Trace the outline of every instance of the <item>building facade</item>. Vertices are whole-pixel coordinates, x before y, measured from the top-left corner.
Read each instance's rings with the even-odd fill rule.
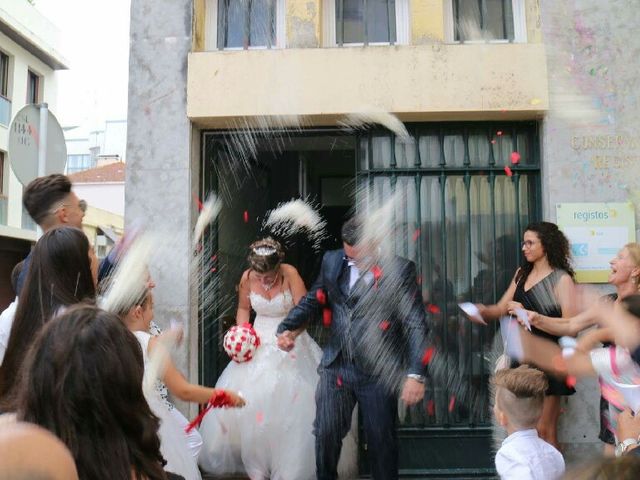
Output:
[[[55,112],[57,96],[57,82],[56,71],[67,68],[66,60],[59,54],[58,30],[27,1],[2,1],[0,5],[0,309],[12,301],[14,295],[9,280],[12,267],[27,255],[31,244],[36,238],[35,225],[22,207],[22,195],[23,187],[14,175],[10,166],[11,159],[8,150],[9,127],[14,115],[26,104],[47,102],[50,110]]]
[[[473,327],[455,310],[460,299],[493,303],[502,294],[519,262],[519,240],[528,221],[556,219],[555,203],[633,201],[638,195],[638,153],[637,86],[638,42],[632,32],[637,13],[624,1],[615,1],[605,10],[594,0],[563,2],[528,0],[406,0],[384,1],[310,0],[245,1],[208,0],[144,1],[132,4],[126,197],[127,223],[150,218],[173,239],[159,255],[170,260],[151,266],[157,282],[156,310],[161,320],[176,317],[189,326],[182,366],[192,379],[211,384],[225,363],[219,342],[226,316],[233,316],[234,288],[242,268],[245,246],[261,233],[261,220],[268,209],[295,196],[309,197],[319,204],[333,235],[348,211],[370,209],[382,198],[400,190],[404,203],[396,211],[395,251],[417,262],[425,305],[430,306],[435,338],[453,377],[473,386],[478,395],[457,397],[452,385],[430,385],[423,406],[405,415],[400,428],[402,472],[409,476],[491,476],[491,425],[486,382],[491,372],[486,360],[494,349],[494,332]],[[212,191],[223,197],[224,209],[207,239],[222,269],[212,290],[220,309],[203,313],[193,286],[190,235],[197,213],[197,201]],[[569,460],[598,449],[596,383],[579,383],[578,394],[565,401],[560,437]],[[390,112],[405,124],[408,141],[379,126],[355,130],[342,127],[349,114],[385,122],[381,112]],[[290,244],[287,258],[310,280],[314,258]]]

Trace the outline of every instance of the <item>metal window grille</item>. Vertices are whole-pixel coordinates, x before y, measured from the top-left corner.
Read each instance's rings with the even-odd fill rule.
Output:
[[[396,41],[396,25],[395,0],[336,0],[336,41],[338,45],[351,44],[388,43],[393,45]]]
[[[357,209],[364,212],[377,208],[399,190],[403,193],[401,203],[395,210],[396,230],[393,234],[396,254],[415,261],[425,303],[430,310],[437,350],[447,362],[447,370],[460,385],[474,385],[473,390],[467,389],[462,399],[453,398],[460,392],[445,383],[434,383],[427,393],[424,408],[413,409],[404,426],[439,427],[462,427],[487,426],[490,420],[488,381],[495,330],[474,325],[461,315],[457,306],[458,301],[490,303],[497,301],[508,286],[520,260],[520,240],[523,228],[530,222],[539,218],[539,157],[536,123],[517,123],[508,125],[468,123],[411,126],[414,143],[405,144],[386,133],[371,132],[361,137],[357,161]],[[519,155],[517,164],[511,163],[514,151]]]
[[[218,49],[261,47],[272,48],[276,43],[276,0],[218,0]]]
[[[454,28],[456,41],[480,40],[506,40],[513,41],[515,36],[514,31],[514,22],[512,0],[452,0],[453,4]]]

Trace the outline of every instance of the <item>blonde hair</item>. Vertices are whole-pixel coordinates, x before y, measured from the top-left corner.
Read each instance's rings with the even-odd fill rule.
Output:
[[[636,267],[640,268],[640,244],[638,243],[633,242],[626,244],[623,248],[627,250],[635,266]],[[638,291],[640,291],[640,278],[636,277],[635,278],[637,285]]]
[[[548,382],[543,372],[522,364],[519,368],[499,370],[491,381],[495,389],[494,400],[498,408],[507,415],[511,424],[518,429],[534,428],[542,414],[545,393],[548,388]]]

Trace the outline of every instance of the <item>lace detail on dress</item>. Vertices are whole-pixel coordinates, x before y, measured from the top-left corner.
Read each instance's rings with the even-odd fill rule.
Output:
[[[285,317],[289,311],[293,306],[293,300],[290,292],[284,291],[269,300],[261,295],[254,292],[250,292],[250,300],[252,308],[256,311],[257,316],[277,318],[281,319]]]

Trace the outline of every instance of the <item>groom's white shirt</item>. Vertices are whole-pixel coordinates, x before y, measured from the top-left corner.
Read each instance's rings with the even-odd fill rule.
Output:
[[[348,261],[348,265],[350,268],[350,277],[349,288],[352,289],[354,285],[360,277],[361,275],[360,271],[353,261]],[[373,273],[368,270],[364,275],[363,281],[368,285],[373,279]]]

